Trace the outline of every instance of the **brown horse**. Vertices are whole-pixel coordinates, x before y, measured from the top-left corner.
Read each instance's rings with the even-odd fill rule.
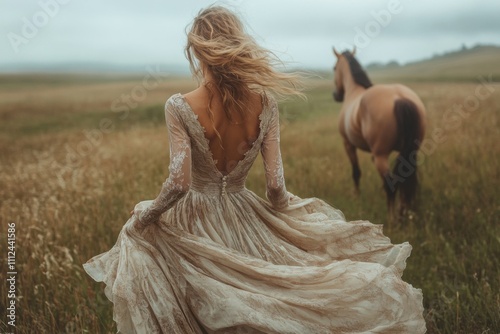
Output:
[[[334,76],[335,90],[333,94],[335,101],[343,102],[339,118],[339,130],[343,140],[345,149],[352,165],[352,175],[357,192],[359,189],[359,180],[361,176],[357,155],[357,148],[371,153],[373,161],[383,181],[389,212],[393,217],[396,192],[400,191],[400,215],[410,206],[415,196],[418,184],[417,173],[417,153],[425,132],[425,107],[417,94],[407,87],[401,84],[381,85],[373,85],[359,63],[354,57],[355,52],[344,51],[341,55],[333,48],[337,61],[334,70]],[[392,173],[389,166],[389,157],[392,151],[399,151]]]

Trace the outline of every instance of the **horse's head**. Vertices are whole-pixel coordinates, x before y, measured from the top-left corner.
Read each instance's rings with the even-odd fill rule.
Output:
[[[352,52],[348,51],[345,51],[340,54],[333,48],[333,52],[337,60],[334,70],[334,79],[335,89],[333,94],[334,100],[341,103],[344,99],[345,92],[353,89],[358,86],[367,89],[373,85],[367,74],[363,69],[361,65],[354,56],[356,51],[355,47]]]
[[[335,88],[333,92],[333,97],[335,101],[340,102],[344,100],[345,89],[344,84],[344,77],[345,73],[349,70],[349,65],[347,60],[342,53],[338,53],[333,47],[333,52],[336,58],[336,63],[334,67],[334,82]],[[355,47],[351,54],[354,56],[356,50]]]

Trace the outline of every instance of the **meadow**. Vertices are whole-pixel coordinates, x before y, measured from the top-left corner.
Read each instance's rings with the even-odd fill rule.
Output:
[[[112,318],[112,304],[104,295],[104,285],[93,281],[83,270],[82,264],[92,257],[111,248],[135,204],[142,200],[155,198],[168,172],[168,145],[163,108],[165,100],[172,94],[189,90],[196,85],[187,78],[162,78],[145,90],[142,76],[2,75],[0,80],[0,233],[2,278],[7,272],[7,240],[8,224],[15,223],[16,328],[8,327],[6,315],[8,284],[0,284],[0,332],[35,333],[115,333],[116,327]],[[349,163],[337,130],[337,120],[340,107],[331,97],[332,83],[329,78],[308,79],[308,100],[285,101],[280,104],[282,153],[288,190],[301,197],[319,197],[343,211],[348,220],[365,220],[384,225],[384,230],[394,243],[409,241],[414,249],[403,278],[423,291],[428,333],[500,333],[500,208],[498,184],[500,165],[500,85],[481,86],[480,81],[446,82],[407,82],[422,98],[428,109],[427,141],[420,155],[419,175],[421,182],[417,207],[406,215],[399,224],[388,226],[384,194],[381,183],[368,153],[359,153],[362,172],[360,195],[354,192]],[[265,184],[262,163],[258,158],[247,180],[247,187],[263,197]],[[458,105],[463,105],[462,112],[450,113]]]

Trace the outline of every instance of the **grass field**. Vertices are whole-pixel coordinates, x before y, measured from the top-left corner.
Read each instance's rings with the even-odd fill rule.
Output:
[[[15,223],[16,251],[16,333],[113,333],[112,305],[105,297],[102,284],[93,282],[81,265],[91,257],[111,248],[130,211],[138,201],[155,197],[168,173],[168,149],[163,104],[172,93],[186,92],[195,86],[189,79],[173,78],[159,82],[154,88],[143,90],[142,77],[40,76],[0,76],[0,233],[2,278],[7,270],[7,223]],[[419,205],[401,224],[384,230],[394,243],[409,241],[414,247],[403,279],[423,290],[428,333],[500,333],[500,199],[499,195],[500,145],[500,85],[483,86],[472,81],[457,83],[408,83],[423,99],[428,109],[427,141],[421,154]],[[363,219],[385,225],[387,216],[382,185],[368,154],[360,153],[362,173],[360,196],[354,194],[349,162],[343,150],[336,124],[340,106],[331,99],[332,83],[328,80],[317,79],[309,81],[308,101],[290,101],[281,104],[282,148],[288,190],[301,197],[320,197],[343,211],[348,220]],[[259,194],[264,195],[264,175],[261,161],[256,162],[247,181],[247,187]],[[8,287],[5,283],[0,286],[0,333],[9,330],[5,313]],[[456,104],[465,106],[461,114],[446,113]],[[473,98],[479,90],[482,99]]]

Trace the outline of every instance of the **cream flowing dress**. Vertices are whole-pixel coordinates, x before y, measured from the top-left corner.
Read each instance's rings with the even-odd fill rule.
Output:
[[[195,114],[181,94],[174,94],[165,104],[165,113],[169,136],[170,156],[169,176],[156,199],[138,202],[134,213],[122,228],[116,243],[109,251],[95,256],[82,266],[94,280],[105,283],[105,294],[113,304],[113,313],[119,333],[288,333],[293,334],[350,333],[422,333],[426,331],[421,290],[403,281],[401,277],[411,250],[410,243],[392,244],[382,232],[382,226],[365,221],[346,221],[342,213],[319,198],[300,198],[286,191],[280,148],[278,105],[272,97],[263,98],[263,108],[260,115],[259,136],[229,174],[223,174],[217,168],[204,131]],[[266,201],[245,187],[245,179],[259,152],[263,158],[266,176]]]

